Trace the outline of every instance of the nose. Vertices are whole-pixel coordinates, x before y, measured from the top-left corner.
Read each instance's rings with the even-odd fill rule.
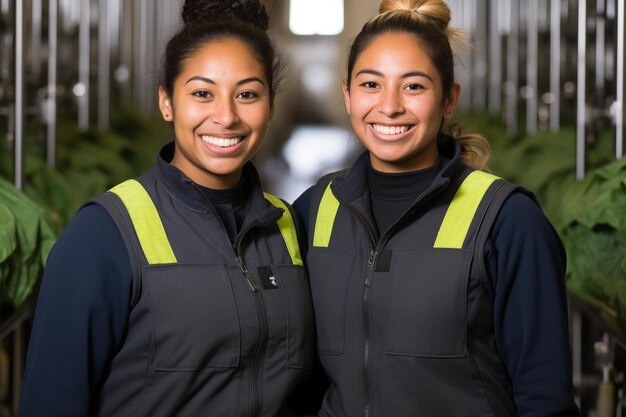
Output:
[[[211,118],[213,122],[219,125],[224,128],[230,127],[236,124],[239,120],[237,112],[236,106],[233,99],[229,98],[225,98],[220,100],[216,100],[215,105],[213,109],[213,113]]]
[[[386,89],[381,92],[380,100],[378,108],[379,112],[389,117],[399,114],[404,113],[404,108],[401,96],[399,92],[394,89]]]

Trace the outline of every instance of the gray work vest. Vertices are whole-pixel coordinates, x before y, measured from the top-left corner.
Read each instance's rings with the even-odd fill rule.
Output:
[[[316,316],[318,348],[322,363],[330,379],[330,387],[324,399],[320,416],[344,417],[462,417],[504,417],[516,415],[510,380],[496,348],[494,336],[492,289],[485,270],[483,249],[490,228],[503,202],[515,186],[489,174],[464,168],[460,174],[438,185],[422,196],[390,231],[375,240],[364,196],[348,201],[334,185],[337,179],[318,183],[313,197],[307,262]]]
[[[203,211],[186,203],[184,193],[165,186],[157,168],[137,179],[125,182],[93,200],[110,212],[124,238],[134,270],[133,297],[127,332],[121,348],[114,357],[102,384],[95,415],[122,417],[277,416],[287,397],[296,385],[310,374],[314,349],[313,318],[308,279],[303,269],[294,222],[289,208],[278,198],[254,189],[251,213],[243,224],[239,242],[233,248],[219,218],[209,205]],[[193,193],[200,190],[184,190]]]

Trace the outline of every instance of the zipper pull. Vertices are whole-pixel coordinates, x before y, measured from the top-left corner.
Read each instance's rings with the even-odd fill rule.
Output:
[[[247,267],[243,262],[243,261],[240,257],[236,257],[236,261],[241,271],[251,290],[255,293],[259,291],[259,290],[255,284],[252,279],[249,271]]]
[[[369,256],[367,264],[367,270],[366,279],[364,283],[365,286],[368,287],[370,283],[370,279],[372,274],[373,269],[376,256],[376,250],[374,249],[375,250],[371,250]]]

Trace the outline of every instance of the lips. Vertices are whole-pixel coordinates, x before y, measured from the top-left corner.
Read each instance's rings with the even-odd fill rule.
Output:
[[[207,135],[200,135],[200,139],[206,143],[216,146],[225,148],[237,145],[239,143],[243,140],[243,137],[225,138]]]

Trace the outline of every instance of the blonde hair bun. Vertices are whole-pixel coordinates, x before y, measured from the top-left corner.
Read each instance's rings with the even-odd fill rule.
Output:
[[[385,18],[394,15],[405,14],[415,20],[416,24],[423,24],[435,25],[446,35],[455,56],[464,53],[468,50],[468,43],[463,29],[448,27],[451,20],[451,12],[449,7],[444,0],[382,0],[379,7],[379,14],[376,18]]]

